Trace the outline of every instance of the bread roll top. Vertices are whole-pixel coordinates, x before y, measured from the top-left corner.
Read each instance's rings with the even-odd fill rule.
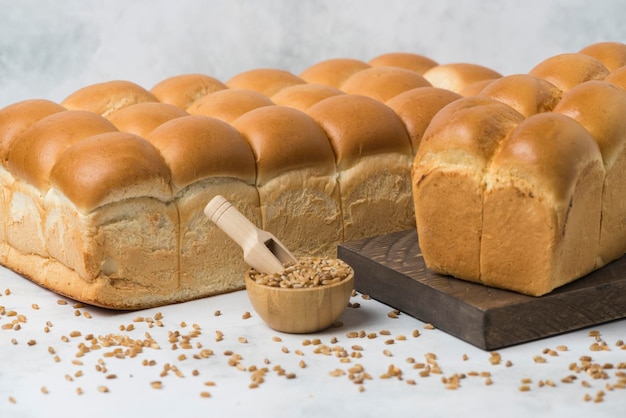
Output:
[[[362,95],[346,94],[325,99],[312,106],[307,112],[323,128],[331,142],[334,152],[338,169],[344,169],[354,164],[363,156],[381,153],[398,153],[410,155],[411,151],[410,141],[405,127],[398,115],[391,108],[376,100]]]
[[[173,105],[185,110],[197,100],[213,92],[228,88],[222,81],[208,75],[200,74],[183,74],[170,77],[159,82],[150,89],[150,92],[161,102]]]
[[[314,104],[326,98],[342,94],[344,93],[336,88],[319,84],[300,84],[284,88],[270,98],[276,105],[282,105],[292,107],[302,111],[304,111]]]
[[[481,90],[479,96],[499,101],[512,107],[526,117],[539,113],[553,110],[560,99],[563,92],[547,80],[528,74],[517,74],[500,78],[492,81]]]
[[[119,131],[133,133],[144,138],[157,127],[162,124],[172,119],[188,115],[188,113],[179,107],[174,105],[157,102],[144,102],[125,107],[111,114],[107,118],[110,122],[114,124]]]
[[[289,86],[306,83],[304,80],[288,71],[280,69],[268,68],[260,68],[246,71],[245,71],[234,76],[225,83],[229,88],[240,89],[248,89],[256,91],[270,97],[282,89]]]
[[[610,71],[613,71],[620,67],[626,65],[626,44],[619,42],[614,42],[609,41],[605,42],[599,42],[588,46],[580,50],[579,53],[585,54],[597,59]]]
[[[477,168],[477,175],[488,166],[493,155],[500,143],[524,118],[521,114],[509,106],[494,100],[478,97],[470,97],[454,101],[442,108],[433,118],[425,132],[415,158],[415,165],[426,165],[433,164],[444,167],[450,165],[456,165]]]
[[[375,67],[380,66],[389,66],[402,68],[414,71],[420,74],[424,74],[429,69],[438,65],[437,62],[425,56],[413,53],[399,52],[394,52],[390,53],[386,53],[375,57],[368,62],[368,64]]]
[[[549,81],[562,91],[565,92],[575,86],[586,81],[603,79],[609,74],[609,70],[597,59],[591,56],[580,53],[565,53],[550,57],[541,62],[531,69],[529,74]]]
[[[460,95],[451,91],[434,87],[421,87],[406,91],[397,95],[385,103],[400,117],[406,127],[411,141],[413,155],[416,153],[424,133],[436,113],[449,103],[461,98]]]
[[[370,68],[370,65],[360,60],[349,58],[335,58],[322,61],[312,65],[301,72],[298,76],[308,83],[315,84],[320,84],[329,86],[339,88],[348,77],[359,71]]]
[[[88,213],[101,206],[122,200],[137,197],[149,197],[167,201],[171,198],[170,179],[170,171],[158,150],[145,139],[133,134],[122,132],[109,132],[88,137],[73,144],[62,153],[50,173],[50,183],[71,200],[80,212]]]
[[[208,95],[198,100],[191,106],[187,110],[190,115],[200,115],[214,117],[230,123],[245,113],[257,108],[274,104],[266,95],[250,89],[226,89]]]
[[[248,141],[254,153],[257,170],[257,185],[261,186],[266,182],[279,175],[293,169],[312,168],[318,169],[320,175],[330,175],[335,172],[334,156],[328,138],[320,126],[304,112],[285,106],[268,106],[255,109],[243,115],[234,121],[233,125]]]
[[[591,80],[578,85],[567,92],[556,107],[554,111],[570,117],[580,123],[591,135],[597,142],[603,157],[605,168],[610,169],[624,147],[626,140],[626,91],[604,81]]]
[[[520,123],[501,144],[493,159],[492,166],[493,173],[503,170],[526,182],[531,189],[529,193],[540,199],[544,199],[547,205],[554,207],[558,213],[565,213],[564,209],[569,203],[579,177],[590,164],[597,163],[602,164],[602,159],[598,145],[584,127],[573,119],[559,113],[547,112],[531,116]]]
[[[433,86],[453,91],[460,94],[464,88],[480,81],[500,78],[502,75],[494,70],[477,64],[465,63],[449,63],[435,66],[426,71],[423,75],[425,79],[429,81]]]
[[[7,167],[14,177],[25,181],[33,185],[44,193],[50,187],[49,178],[50,172],[62,153],[73,144],[90,136],[106,132],[118,131],[114,125],[103,117],[92,112],[76,110],[54,113],[36,122],[19,137],[13,141],[8,153]]]
[[[5,165],[8,155],[8,151],[11,147],[14,140],[23,134],[22,133],[35,123],[46,116],[66,110],[64,107],[52,101],[40,99],[33,99],[18,102],[7,106],[0,110],[0,162]]]
[[[609,82],[614,85],[622,89],[626,90],[626,65],[611,72],[608,76],[604,78],[604,81]]]
[[[414,71],[396,67],[384,66],[379,66],[362,70],[355,73],[346,79],[339,88],[343,91],[350,94],[358,94],[370,97],[379,101],[385,102],[400,93],[414,88],[430,86],[430,83],[418,73]]]
[[[209,177],[231,177],[239,179],[251,185],[255,184],[255,162],[253,153],[247,141],[236,129],[229,124],[218,119],[202,116],[185,116],[168,121],[157,128],[146,137],[160,152],[171,171],[173,192],[175,194],[191,184]]]
[[[490,84],[499,79],[487,79],[483,80],[480,80],[471,84],[465,86],[457,93],[464,97],[469,97],[478,96],[483,89]]]
[[[106,117],[110,114],[122,108],[133,104],[147,102],[155,102],[159,100],[152,93],[140,86],[132,82],[123,80],[114,80],[86,86],[74,92],[62,101],[61,105],[69,110],[87,110]]]

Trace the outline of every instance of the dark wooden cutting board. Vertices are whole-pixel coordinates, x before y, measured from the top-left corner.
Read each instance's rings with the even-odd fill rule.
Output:
[[[626,317],[626,256],[576,281],[541,297],[533,297],[468,282],[435,273],[427,269],[420,252],[416,230],[409,230],[345,243],[338,246],[338,257],[352,266],[355,272],[355,286],[356,290],[476,346],[485,350],[493,350],[558,334]]]

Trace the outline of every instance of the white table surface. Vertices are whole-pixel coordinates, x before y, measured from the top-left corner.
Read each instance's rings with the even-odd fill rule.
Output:
[[[0,393],[0,417],[61,417],[79,413],[86,417],[193,417],[197,416],[226,417],[382,417],[386,416],[581,417],[623,416],[626,406],[626,389],[612,388],[626,372],[626,351],[617,345],[619,340],[626,340],[626,319],[500,350],[501,364],[491,364],[492,355],[436,329],[426,329],[424,323],[402,313],[395,319],[388,316],[392,308],[357,293],[350,302],[360,307],[348,307],[340,319],[344,326],[309,335],[286,335],[268,328],[253,311],[244,290],[187,303],[135,312],[114,312],[75,303],[50,292],[5,269],[0,269]],[[110,357],[116,347],[103,347],[78,356],[81,344],[91,345],[90,334],[95,338],[112,335],[134,340],[147,340],[147,333],[161,348],[145,348],[134,356]],[[615,366],[605,370],[607,379],[595,379],[584,372],[571,371],[570,364],[580,364],[581,356],[591,356],[593,363]],[[435,361],[441,372],[423,378],[414,364],[425,363],[430,352],[437,356]],[[196,328],[200,332],[190,340],[192,348],[172,347],[171,334],[192,335]],[[350,362],[337,356],[317,353],[323,345],[336,349],[344,348]],[[350,378],[350,369],[359,366],[370,376],[360,385]],[[250,389],[254,367],[268,369],[261,384]],[[457,389],[448,389],[442,380],[464,374]],[[348,338],[351,331],[374,334],[377,338]],[[162,315],[161,327],[144,319]],[[593,343],[606,343],[608,350],[593,351]],[[206,358],[193,358],[207,349],[214,353]],[[571,384],[561,381],[571,375],[577,376]],[[162,383],[160,390],[152,386],[152,381]],[[19,330],[10,325],[20,318]],[[537,363],[535,357],[542,356],[547,362]],[[486,377],[475,374],[490,373],[491,385]],[[603,390],[602,402],[593,402]],[[557,357],[545,352],[547,348],[557,353]],[[568,351],[557,351],[558,346],[566,346]],[[555,386],[539,385],[550,380]],[[392,377],[384,377],[394,367]],[[599,331],[597,339],[589,333]],[[224,339],[216,341],[220,331]],[[530,391],[519,390],[525,384]],[[252,317],[243,319],[247,311]]]

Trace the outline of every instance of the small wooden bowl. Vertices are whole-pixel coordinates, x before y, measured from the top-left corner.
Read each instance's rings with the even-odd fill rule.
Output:
[[[250,302],[257,313],[272,329],[282,332],[299,334],[304,333],[310,333],[323,330],[331,326],[341,315],[347,306],[354,287],[354,276],[353,272],[342,281],[329,285],[307,288],[283,288],[265,285],[256,283],[250,276],[250,269],[245,274],[246,288]]]

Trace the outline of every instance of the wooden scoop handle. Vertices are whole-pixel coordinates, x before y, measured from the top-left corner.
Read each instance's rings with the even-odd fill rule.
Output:
[[[283,263],[296,261],[296,259],[287,248],[270,233],[258,228],[229,202],[223,197],[218,195],[213,198],[204,209],[204,213],[223,231],[243,249],[245,262],[258,271],[271,274],[284,271]]]

